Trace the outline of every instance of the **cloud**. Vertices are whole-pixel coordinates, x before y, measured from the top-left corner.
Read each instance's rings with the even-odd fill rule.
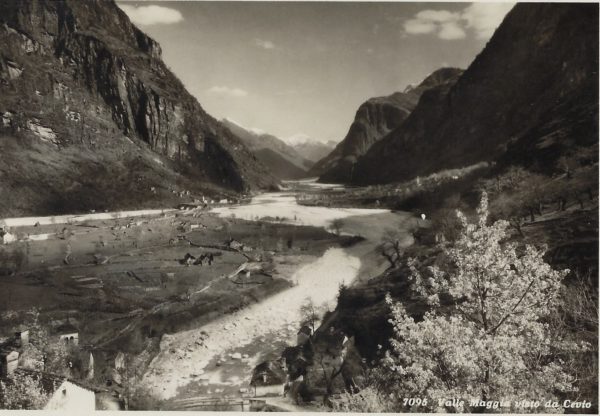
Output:
[[[419,19],[412,19],[404,22],[404,29],[406,33],[411,34],[419,35],[420,34],[429,34],[435,32],[437,29],[437,25],[433,22],[425,20]]]
[[[507,13],[511,10],[515,3],[473,3],[464,10],[461,17],[467,22],[467,27],[473,30],[478,38],[483,39],[490,38],[495,30],[500,24]]]
[[[238,88],[233,88],[225,86],[213,86],[207,90],[208,93],[220,96],[227,97],[236,97],[234,98],[246,97],[248,94],[248,92],[242,89]]]
[[[461,18],[460,13],[455,12],[451,12],[447,10],[435,10],[427,9],[419,12],[411,19],[407,20],[404,24],[404,29],[405,33],[413,35],[436,34],[438,38],[446,40],[452,40],[464,38],[466,34],[459,23]]]
[[[254,45],[261,48],[269,50],[271,49],[275,49],[276,47],[274,43],[272,41],[260,39],[256,38],[255,40],[254,38]]]
[[[461,14],[452,12],[445,10],[424,10],[416,14],[416,18],[422,20],[429,21],[437,23],[442,23],[454,21],[458,20]]]
[[[141,25],[172,24],[177,23],[183,20],[182,13],[175,9],[166,7],[153,5],[143,6],[136,6],[121,4],[117,4],[127,15],[134,24]]]
[[[454,40],[466,38],[466,34],[464,30],[458,23],[454,22],[447,22],[442,24],[440,29],[438,33],[438,38],[445,40]]]
[[[478,39],[488,39],[499,25],[506,14],[514,5],[514,3],[473,3],[460,12],[453,12],[446,10],[438,10],[428,9],[420,11],[412,18],[405,21],[403,25],[404,34],[413,35],[419,35],[434,34],[439,38],[445,40],[453,40],[462,39],[467,36],[467,30],[471,30]]]

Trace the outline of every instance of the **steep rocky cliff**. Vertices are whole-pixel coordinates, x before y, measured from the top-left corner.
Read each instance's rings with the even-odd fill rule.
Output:
[[[432,88],[453,84],[463,71],[455,68],[443,68],[434,72],[415,88],[408,87],[404,92],[397,92],[388,96],[371,98],[361,105],[357,111],[355,118],[346,136],[329,155],[318,162],[310,171],[309,176],[320,176],[320,180],[324,182],[348,182],[352,180],[353,172],[353,166],[357,161],[359,157],[367,153],[371,146],[391,131],[400,126],[416,106],[422,94]]]
[[[165,203],[170,195],[182,189],[240,192],[256,188],[273,186],[276,181],[235,136],[205,112],[161,59],[161,50],[159,45],[133,25],[113,1],[30,0],[24,1],[9,0],[0,2],[0,111],[3,120],[0,126],[2,169],[0,212],[5,214],[40,213],[97,208],[113,208]]]
[[[481,161],[499,160],[505,163],[521,163],[541,170],[553,166],[557,158],[567,150],[596,143],[598,139],[598,4],[550,4],[518,4],[511,10],[484,49],[454,85],[446,90],[433,90],[423,95],[418,105],[405,122],[374,145],[357,164],[352,182],[359,184],[387,183],[406,179],[444,169],[465,166]]]

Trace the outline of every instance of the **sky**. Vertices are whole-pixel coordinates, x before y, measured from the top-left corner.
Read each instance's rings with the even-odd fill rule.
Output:
[[[227,118],[243,126],[275,135],[289,142],[311,140],[339,142],[344,138],[360,104],[371,97],[391,94],[418,83],[437,68],[448,66],[466,68],[482,49],[513,4],[509,3],[343,2],[272,2],[122,1],[117,3],[137,26],[161,44],[164,61],[198,100],[205,110],[218,119]]]

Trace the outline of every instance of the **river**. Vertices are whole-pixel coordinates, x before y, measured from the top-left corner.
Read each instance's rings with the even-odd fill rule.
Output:
[[[269,298],[234,313],[226,315],[200,328],[162,336],[160,353],[154,358],[143,378],[142,384],[158,398],[165,399],[196,397],[233,397],[241,395],[248,387],[253,367],[266,359],[276,358],[287,345],[294,345],[300,322],[299,307],[309,298],[316,305],[326,305],[329,310],[333,310],[340,284],[350,285],[359,277],[367,279],[381,273],[386,267],[385,262],[375,251],[383,233],[390,228],[398,230],[403,245],[407,246],[413,243],[411,231],[417,223],[412,214],[381,209],[345,209],[305,206],[297,204],[294,192],[260,194],[248,204],[215,208],[212,212],[223,217],[233,216],[247,220],[282,221],[298,225],[308,225],[329,228],[334,220],[342,219],[338,232],[362,236],[365,240],[349,248],[331,247],[320,257],[296,270],[291,279],[296,285]]]

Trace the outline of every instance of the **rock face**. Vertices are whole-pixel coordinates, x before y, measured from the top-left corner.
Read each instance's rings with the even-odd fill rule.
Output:
[[[456,82],[463,70],[452,68],[443,68],[434,72],[415,88],[408,87],[404,92],[397,92],[388,96],[371,98],[360,106],[346,136],[329,155],[318,162],[310,171],[310,176],[319,176],[321,182],[352,182],[353,168],[359,157],[367,153],[373,144],[403,123],[416,106],[422,94],[429,89],[445,85],[450,85]]]
[[[6,164],[11,154],[28,159],[23,153],[33,151],[46,154],[48,160],[23,166],[31,180],[45,180],[55,197],[81,185],[81,176],[90,173],[85,169],[73,172],[74,164],[89,167],[92,162],[101,165],[102,169],[93,169],[100,174],[105,171],[132,171],[134,163],[146,165],[143,170],[148,177],[153,167],[169,172],[154,172],[157,179],[156,188],[167,187],[166,177],[180,184],[240,192],[255,188],[273,186],[277,182],[255,158],[240,140],[205,112],[161,59],[161,49],[157,43],[134,26],[113,1],[28,0],[0,2],[0,111],[3,115],[0,133],[3,148],[2,163]],[[125,195],[130,189],[106,176],[100,190]],[[53,201],[54,209],[48,207],[32,208],[39,212],[56,210],[64,202]],[[13,200],[18,200],[16,179],[11,176]],[[25,197],[26,204],[44,204],[42,196],[36,201]],[[4,176],[19,175],[19,169],[3,172]],[[25,208],[9,207],[3,209],[19,212]],[[130,205],[125,200],[120,203],[115,200],[116,205]],[[104,199],[101,191],[98,195],[99,202]]]
[[[417,106],[405,121],[373,146],[358,162],[351,182],[358,184],[386,183],[404,180],[448,168],[462,167],[482,161],[519,162],[542,169],[555,163],[557,157],[567,150],[579,146],[586,146],[598,142],[598,4],[518,4],[511,10],[484,49],[454,85],[449,88],[432,89],[423,94]]]
[[[278,179],[298,179],[306,176],[307,171],[313,163],[303,157],[292,147],[273,135],[252,131],[243,127],[232,121],[224,118],[221,123],[227,127],[231,132],[241,139],[244,143],[253,153],[260,162]]]

